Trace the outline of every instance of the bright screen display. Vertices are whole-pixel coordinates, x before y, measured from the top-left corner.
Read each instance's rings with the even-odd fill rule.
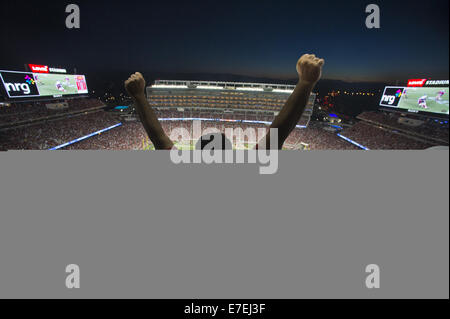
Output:
[[[84,75],[54,74],[24,72],[8,71],[0,71],[0,76],[2,83],[9,98],[39,97],[50,96],[54,96],[54,97],[66,95],[88,94],[87,82]]]
[[[449,115],[449,87],[386,87],[380,102],[380,106],[404,110],[415,113],[422,112],[434,113],[442,115]]]

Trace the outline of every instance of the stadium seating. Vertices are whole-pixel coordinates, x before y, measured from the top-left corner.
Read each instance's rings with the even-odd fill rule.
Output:
[[[430,139],[435,142],[449,145],[449,129],[448,120],[428,119],[420,126],[413,127],[403,124],[398,120],[403,116],[395,113],[375,112],[364,112],[358,116],[360,120],[379,125],[392,130],[398,130],[406,134],[409,134],[426,140]]]
[[[420,140],[412,136],[403,135],[396,132],[361,121],[349,128],[342,131],[342,135],[353,140],[362,145],[370,149],[401,150],[426,149],[435,145],[424,140]]]
[[[55,110],[46,108],[46,102],[39,101],[31,103],[12,103],[7,106],[0,107],[0,127],[13,126],[19,123],[24,124],[24,123],[38,119],[45,119],[59,116],[67,114],[91,109],[104,107],[104,105],[99,99],[86,99],[73,99],[65,100],[69,107],[66,109]],[[55,104],[55,101],[50,102]]]
[[[94,111],[86,114],[82,113],[61,118],[23,125],[5,130],[2,130],[0,137],[0,146],[2,150],[45,150],[62,144],[112,125],[118,123],[118,120],[103,111]]]
[[[103,111],[104,105],[99,99],[68,99],[69,108],[61,110],[48,110],[43,102],[37,102],[32,104],[16,103],[0,107],[0,150],[41,150],[50,149],[120,123],[122,125],[62,148],[69,150],[139,150],[151,148],[151,143],[141,123],[136,118],[134,113],[128,114]],[[298,149],[307,145],[310,150],[357,150],[365,147],[371,149],[426,149],[433,146],[448,143],[448,127],[432,120],[427,121],[422,125],[413,127],[402,124],[398,119],[399,115],[386,114],[381,112],[365,112],[358,116],[359,121],[351,127],[347,125],[340,136],[330,129],[329,123],[314,121],[310,122],[309,117],[302,118],[298,126],[290,135],[284,145],[284,149]],[[154,106],[157,115],[166,133],[170,136],[175,128],[184,128],[191,132],[193,125],[193,119],[202,119],[202,128],[214,128],[224,133],[227,128],[240,128],[244,131],[249,128],[267,130],[275,115],[273,101],[265,101],[271,110],[265,110],[263,104],[255,104],[255,109],[249,106],[242,109],[227,110],[216,106],[222,104],[222,99],[205,99],[205,108],[198,108],[195,96],[183,97],[177,96],[172,108],[166,100]],[[233,141],[236,147],[252,148],[256,142],[245,140],[237,146],[237,141]],[[229,100],[245,101],[246,97],[241,95],[237,97],[231,94]],[[191,102],[195,107],[185,107]],[[184,144],[195,141],[179,141]]]

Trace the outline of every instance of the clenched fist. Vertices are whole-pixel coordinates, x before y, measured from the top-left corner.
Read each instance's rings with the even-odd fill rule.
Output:
[[[142,74],[138,72],[137,72],[133,74],[125,81],[124,85],[127,92],[130,96],[131,97],[136,99],[137,98],[145,95],[144,93],[145,85],[145,81]]]
[[[314,54],[305,54],[298,60],[296,68],[299,75],[301,81],[305,81],[314,84],[319,81],[322,73],[322,67],[324,64],[324,59],[317,58]]]

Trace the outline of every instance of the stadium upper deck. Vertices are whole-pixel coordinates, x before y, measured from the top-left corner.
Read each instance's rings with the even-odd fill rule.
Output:
[[[146,88],[148,101],[153,107],[160,108],[198,108],[226,110],[233,110],[263,112],[279,112],[296,86],[293,85],[229,82],[189,81],[163,80],[157,80],[154,84]],[[315,94],[312,94],[306,113],[312,112],[312,108],[315,100]]]

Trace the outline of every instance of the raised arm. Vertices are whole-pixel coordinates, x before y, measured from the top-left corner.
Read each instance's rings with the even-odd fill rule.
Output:
[[[278,146],[270,145],[270,131],[259,144],[259,148],[275,148],[282,149],[283,144],[290,134],[295,128],[303,113],[313,88],[320,78],[322,71],[322,67],[324,64],[324,60],[316,57],[315,55],[305,54],[297,61],[297,70],[299,77],[299,81],[294,90],[278,115],[269,128],[278,129]]]
[[[141,73],[137,72],[130,76],[128,80],[125,81],[125,87],[127,92],[134,101],[137,112],[144,127],[149,137],[156,149],[163,150],[168,150],[173,147],[173,143],[165,133],[154,111],[146,99],[144,91],[145,89],[145,81]]]

